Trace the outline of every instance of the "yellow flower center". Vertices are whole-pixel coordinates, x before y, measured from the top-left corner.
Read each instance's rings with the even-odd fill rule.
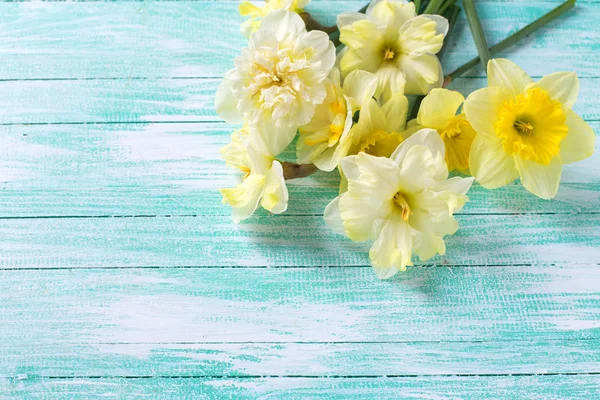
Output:
[[[251,173],[251,169],[249,167],[245,166],[241,166],[239,169],[244,173],[243,179],[246,179]]]
[[[386,48],[385,50],[383,59],[386,60],[391,60],[394,58],[395,54],[395,52],[390,48]]]
[[[409,205],[405,198],[401,192],[397,192],[394,197],[393,199],[394,203],[400,210],[402,218],[404,221],[408,221],[409,217],[412,213]]]
[[[510,100],[505,101],[500,107],[498,120],[495,125],[495,132],[503,141],[503,147],[505,152],[510,155],[516,155],[525,160],[531,160],[547,166],[560,150],[560,143],[565,137],[568,131],[565,112],[560,102],[551,99],[548,93],[542,89],[534,87]]]
[[[372,133],[364,140],[360,143],[358,151],[379,157],[389,157],[403,140],[403,138],[400,133],[396,132],[387,133],[386,131],[378,130]]]

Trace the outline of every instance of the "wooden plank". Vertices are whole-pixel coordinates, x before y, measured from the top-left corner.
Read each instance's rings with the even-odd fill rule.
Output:
[[[73,379],[29,379],[0,381],[0,389],[6,394],[17,398],[40,399],[85,399],[101,397],[118,398],[186,399],[223,398],[247,399],[268,398],[304,399],[308,398],[349,399],[375,398],[380,399],[420,398],[480,400],[485,398],[506,399],[596,399],[600,393],[600,381],[597,375],[585,374],[572,376],[563,375],[447,377],[391,377],[342,379],[330,378],[285,378],[217,379],[193,378],[189,379],[149,378],[133,378],[109,379],[84,377]]]
[[[144,266],[326,266],[368,265],[368,244],[353,242],[332,232],[325,224],[321,216],[267,216],[263,212],[246,223],[235,226],[227,216],[111,218],[0,219],[0,268],[28,268],[109,266],[113,267]],[[514,263],[600,263],[600,214],[551,214],[547,215],[462,215],[457,218],[462,227],[455,235],[447,239],[447,253],[427,262],[445,265],[510,265]]]
[[[218,151],[229,141],[230,125],[220,123],[170,123],[165,124],[133,124],[0,126],[0,217],[68,216],[181,215],[230,215],[230,208],[221,204],[218,188],[236,184],[240,175],[226,166]],[[469,194],[470,200],[462,213],[561,213],[594,212],[600,208],[600,172],[596,167],[600,162],[600,153],[596,152],[590,159],[564,167],[561,187],[556,198],[551,201],[542,200],[532,195],[518,184],[491,191],[474,185]],[[337,195],[339,179],[338,173],[319,173],[314,177],[288,182],[290,197],[288,215],[320,215],[328,203]],[[290,160],[296,159],[293,145],[281,158]],[[600,133],[600,122],[591,122],[591,127]]]
[[[146,122],[220,121],[214,110],[214,95],[220,79],[199,79],[162,79],[55,81],[8,81],[0,82],[0,91],[4,95],[0,99],[0,107],[4,110],[0,117],[0,124],[92,123]],[[582,78],[579,99],[574,108],[585,120],[600,120],[600,78]],[[466,95],[475,90],[486,85],[485,78],[456,79],[450,87]]]
[[[558,266],[516,266],[494,267],[416,268],[385,282],[379,281],[370,269],[365,267],[295,268],[242,268],[66,269],[19,271],[0,271],[0,335],[2,339],[2,355],[30,346],[23,354],[43,353],[46,346],[62,349],[70,355],[80,344],[96,352],[102,350],[125,353],[131,343],[159,349],[168,344],[240,344],[318,342],[440,342],[462,341],[507,342],[519,349],[518,341],[530,341],[531,345],[551,340],[557,346],[546,346],[547,351],[560,353],[596,368],[598,344],[600,337],[600,269],[597,265],[563,264]],[[568,340],[597,340],[572,344],[582,352],[560,350]],[[124,345],[111,349],[100,344]],[[474,353],[485,363],[485,358],[479,353]],[[452,349],[441,344],[437,349]]]
[[[273,344],[256,343],[234,344],[73,344],[0,347],[0,378],[17,378],[24,375],[38,378],[55,377],[98,376],[104,377],[151,376],[208,377],[297,376],[313,377],[332,376],[345,376],[362,377],[400,375],[414,376],[498,374],[567,374],[600,371],[600,340],[539,341],[532,337],[529,341],[485,342],[426,342],[404,343],[295,343]]]
[[[151,2],[137,3],[121,2],[117,3],[87,2],[78,4],[42,3],[3,4],[0,16],[0,51],[3,55],[3,61],[0,65],[0,79],[108,78],[211,77],[221,76],[231,67],[233,59],[247,42],[239,32],[239,25],[243,20],[237,13],[238,1],[208,1],[194,2],[182,1],[169,3]],[[594,54],[600,35],[600,28],[596,22],[600,17],[600,10],[591,2],[578,1],[576,9],[502,54],[542,75],[561,69],[572,69],[575,65],[581,76],[598,76],[597,66],[590,54]],[[484,2],[478,8],[490,44],[496,43],[560,4],[560,0],[546,1],[537,0],[526,4],[510,2]],[[475,56],[476,52],[464,16],[461,15],[444,62],[448,72]],[[307,8],[319,21],[332,25],[338,12],[359,10],[367,1],[313,1]],[[481,68],[470,72],[471,76],[484,76]]]

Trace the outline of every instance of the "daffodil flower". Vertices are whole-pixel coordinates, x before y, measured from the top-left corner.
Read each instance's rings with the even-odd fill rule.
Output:
[[[538,197],[549,199],[555,197],[559,184],[563,165],[584,159],[592,155],[596,136],[590,126],[571,109],[578,96],[579,82],[575,72],[559,72],[545,76],[535,83],[520,67],[506,59],[495,59],[488,62],[488,87],[475,91],[469,95],[464,105],[467,118],[478,134],[473,142],[470,157],[470,170],[480,184],[489,189],[503,186],[520,177],[524,187]]]
[[[246,120],[251,127],[258,128],[261,134],[267,133],[272,136],[262,138],[270,147],[271,154],[278,154],[292,141],[296,134],[298,127],[309,123],[314,114],[316,106],[324,101],[327,93],[324,83],[335,62],[335,49],[326,33],[319,31],[307,32],[303,21],[298,14],[284,10],[277,10],[265,17],[258,31],[252,34],[249,44],[235,60],[235,68],[228,72],[216,93],[215,108],[218,114],[229,123],[239,124]]]
[[[299,128],[300,136],[297,145],[298,163],[314,163],[320,170],[331,171],[336,168],[343,157],[347,155],[352,143],[352,137],[349,133],[353,124],[353,117],[356,111],[360,110],[362,104],[373,97],[377,83],[376,77],[367,72],[358,70],[349,74],[344,81],[342,86],[340,80],[340,71],[333,67],[326,84],[327,96],[324,102],[316,108],[315,114],[310,123]]]
[[[436,131],[424,128],[399,145],[390,158],[378,157],[363,153],[344,158],[340,164],[348,181],[348,190],[332,201],[325,210],[325,220],[333,230],[355,241],[373,240],[369,254],[372,265],[378,277],[382,279],[388,278],[412,265],[413,252],[424,261],[437,254],[445,254],[444,236],[455,233],[459,226],[453,214],[461,209],[468,199],[466,195],[474,179],[455,177],[448,179],[448,172],[444,158],[444,143]]]
[[[250,142],[249,137],[248,126],[232,133],[232,141],[220,151],[228,166],[238,169],[244,174],[242,182],[234,188],[220,189],[224,203],[228,203],[233,208],[233,219],[236,224],[251,216],[258,207],[259,203],[265,209],[275,214],[283,213],[287,208],[288,193],[283,174],[282,164],[270,155],[259,150]]]
[[[263,18],[272,12],[280,9],[287,10],[297,13],[303,12],[303,9],[311,0],[265,0],[262,7],[254,4],[249,1],[242,2],[239,6],[239,12],[241,16],[250,18],[241,24],[241,31],[244,36],[249,37],[251,34],[259,29]]]
[[[338,26],[340,30],[340,41],[348,47],[341,57],[340,65],[343,76],[358,68],[375,74],[378,79],[378,96],[384,102],[396,93],[425,95],[433,88],[441,86],[443,79],[441,64],[435,55],[442,47],[444,38],[448,31],[448,21],[439,15],[416,15],[414,3],[404,1],[374,0],[369,6],[365,14],[355,13],[343,13],[338,16]]]
[[[464,97],[458,92],[445,89],[433,89],[423,100],[420,106],[417,118],[409,123],[410,131],[415,131],[424,128],[428,128],[435,129],[444,141],[446,152],[445,158],[449,171],[457,170],[465,172],[469,169],[469,155],[472,143],[476,135],[476,133],[469,123],[464,113],[456,115],[458,110],[464,102]]]
[[[347,154],[356,154],[361,152],[380,157],[389,157],[404,139],[402,133],[405,128],[408,109],[408,100],[404,95],[398,94],[391,97],[392,98],[381,107],[373,98],[369,98],[363,106],[360,112],[360,116],[358,122],[351,128],[350,133],[353,143]]]

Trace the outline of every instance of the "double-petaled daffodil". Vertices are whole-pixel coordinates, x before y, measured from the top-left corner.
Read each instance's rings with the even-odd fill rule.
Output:
[[[476,133],[469,123],[464,113],[456,115],[458,110],[464,102],[464,97],[458,92],[445,89],[433,89],[423,100],[420,106],[417,118],[412,124],[411,131],[417,130],[421,128],[428,128],[435,129],[444,141],[446,152],[445,158],[449,171],[457,170],[465,172],[469,167],[469,155],[472,143],[476,135]]]
[[[311,0],[265,0],[263,5],[261,6],[256,5],[248,1],[245,1],[239,5],[239,11],[241,16],[250,18],[241,24],[241,31],[244,36],[249,37],[254,32],[258,30],[261,24],[263,18],[273,11],[282,9],[298,13],[302,13],[304,8]]]
[[[376,274],[382,279],[388,278],[412,265],[413,252],[425,261],[437,253],[445,254],[444,236],[455,232],[459,226],[452,214],[461,209],[468,199],[466,195],[474,179],[455,177],[448,179],[448,172],[444,158],[444,144],[438,133],[430,129],[424,129],[416,133],[399,145],[390,158],[376,157],[363,153],[344,158],[340,164],[348,181],[348,190],[332,201],[325,210],[325,220],[333,230],[355,241],[374,240],[369,255]]]
[[[215,103],[216,112],[229,123],[243,123],[244,118],[251,127],[260,127],[260,133],[269,133],[270,137],[264,137],[264,142],[273,147],[277,141],[277,149],[271,149],[271,154],[278,154],[293,140],[298,127],[309,123],[315,113],[315,107],[324,101],[327,93],[324,83],[335,62],[335,49],[327,34],[321,31],[307,32],[303,21],[298,14],[283,10],[277,10],[265,17],[258,31],[252,34],[249,44],[235,60],[235,68],[229,71],[217,91]]]
[[[243,181],[234,188],[220,189],[224,203],[228,203],[233,208],[233,219],[236,224],[251,216],[258,207],[259,203],[265,209],[275,214],[283,213],[287,208],[288,193],[283,174],[282,165],[270,155],[261,151],[251,144],[247,126],[232,133],[232,141],[220,151],[228,166],[238,169],[244,173]]]
[[[340,30],[340,41],[348,47],[339,62],[343,76],[356,69],[364,70],[375,74],[378,79],[378,95],[385,103],[393,94],[427,94],[432,88],[441,86],[443,79],[441,65],[435,54],[442,48],[444,38],[448,30],[448,21],[439,15],[416,15],[414,3],[404,1],[376,0],[370,4],[365,14],[355,13],[343,13],[338,16],[338,26]]]
[[[356,111],[360,110],[362,104],[373,97],[377,83],[376,77],[368,72],[358,70],[351,73],[344,79],[343,86],[340,82],[340,74],[338,69],[333,68],[325,85],[327,90],[327,96],[324,102],[316,108],[315,114],[310,123],[299,128],[300,136],[297,145],[298,163],[313,163],[318,168],[325,171],[331,171],[336,168],[343,157],[347,155],[353,143],[350,131],[353,124],[353,117]]]
[[[592,155],[596,136],[589,125],[571,109],[578,95],[579,82],[575,72],[560,72],[548,75],[535,82],[517,65],[505,59],[495,59],[488,62],[488,87],[475,91],[468,96],[464,106],[467,118],[478,134],[473,142],[470,157],[470,171],[482,186],[491,189],[505,185],[520,177],[524,187],[535,195],[545,199],[553,198],[558,190],[563,165],[584,159]]]

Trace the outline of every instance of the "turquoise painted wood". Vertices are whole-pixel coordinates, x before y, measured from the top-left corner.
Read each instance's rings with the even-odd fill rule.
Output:
[[[448,241],[448,253],[381,283],[367,265],[366,245],[351,242],[330,232],[321,219],[324,207],[337,193],[337,176],[322,174],[290,183],[290,212],[273,217],[261,211],[245,224],[233,225],[216,189],[234,183],[237,175],[225,167],[218,153],[233,129],[217,116],[212,107],[216,86],[246,41],[239,33],[238,1],[0,3],[0,399],[143,398],[171,399],[226,398],[450,398],[455,399],[600,398],[600,154],[566,167],[556,200],[538,200],[517,183],[492,192],[475,185],[469,194],[471,200],[458,217],[462,229]],[[577,70],[582,81],[577,110],[600,134],[600,1],[585,0],[561,19],[504,53],[535,77],[561,70]],[[486,0],[477,2],[489,43],[495,43],[557,5],[559,0]],[[443,64],[448,71],[477,54],[462,15]],[[367,0],[314,0],[308,8],[323,23],[333,23],[337,12],[360,9]],[[486,83],[479,66],[453,83],[453,88],[466,94]],[[293,158],[293,148],[284,157]]]

